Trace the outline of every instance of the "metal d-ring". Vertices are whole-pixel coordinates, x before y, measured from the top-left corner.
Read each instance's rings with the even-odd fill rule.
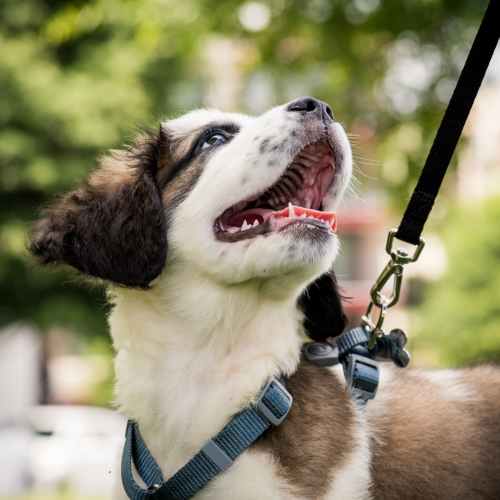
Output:
[[[394,262],[403,265],[417,261],[422,251],[425,246],[425,241],[421,237],[418,244],[417,244],[413,255],[409,255],[407,251],[403,250],[402,248],[398,248],[394,250],[394,242],[396,238],[397,229],[393,229],[389,231],[388,236],[386,243],[386,253],[389,254]]]

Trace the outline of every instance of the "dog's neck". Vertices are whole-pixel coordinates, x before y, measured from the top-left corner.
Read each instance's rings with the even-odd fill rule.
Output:
[[[302,339],[299,328],[301,316],[296,306],[299,287],[286,293],[277,294],[266,284],[258,283],[230,286],[223,286],[189,269],[181,268],[176,272],[172,271],[149,291],[119,289],[112,294],[114,308],[110,317],[111,331],[117,353],[115,360],[116,377],[116,402],[124,413],[138,422],[145,437],[166,471],[173,471],[200,448],[204,442],[218,432],[233,414],[248,405],[268,378],[281,373],[289,374],[294,372],[299,361]],[[273,288],[284,290],[283,286]]]

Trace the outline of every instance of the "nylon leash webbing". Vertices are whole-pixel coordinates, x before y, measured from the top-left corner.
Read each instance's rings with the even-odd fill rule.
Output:
[[[398,229],[396,235],[398,239],[414,245],[418,245],[422,231],[433,205],[468,116],[496,47],[500,33],[500,0],[491,0],[486,11],[451,98],[427,158],[421,174]]]

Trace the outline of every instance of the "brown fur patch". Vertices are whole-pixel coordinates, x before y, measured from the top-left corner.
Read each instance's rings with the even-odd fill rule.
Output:
[[[456,373],[463,374],[464,383],[472,387],[472,399],[446,398],[446,384],[437,384],[417,372],[397,372],[395,379],[384,388],[385,396],[368,404],[366,415],[372,429],[372,494],[374,500],[429,500],[433,499],[476,500],[500,499],[500,370],[479,368]]]
[[[204,129],[206,127],[200,127],[193,130],[188,134],[181,136],[177,136],[173,134],[170,135],[171,153],[171,160],[173,164],[180,161],[188,154],[192,147],[194,142],[198,136]]]
[[[162,145],[160,160],[158,166],[157,178],[159,186],[166,187],[169,181],[173,179],[179,166],[183,163],[191,148],[195,136],[191,135],[184,137],[176,137],[171,130],[161,124],[159,132],[160,141]]]
[[[157,133],[146,133],[139,136],[131,147],[121,150],[114,150],[100,160],[99,167],[82,187],[64,196],[50,208],[44,212],[44,216],[35,224],[32,234],[31,251],[43,263],[66,263],[88,275],[132,287],[146,288],[161,272],[166,261],[168,215],[184,198],[194,185],[202,170],[205,156],[181,157],[190,148],[193,141],[193,134],[180,138],[173,138],[169,130],[161,127]]]
[[[194,158],[170,183],[168,183],[162,194],[163,203],[167,211],[167,213],[172,211],[189,193],[196,183],[203,170],[205,162],[203,156]]]
[[[93,173],[82,187],[66,195],[45,212],[43,217],[34,225],[31,241],[31,251],[43,263],[66,263],[88,275],[100,278],[131,287],[146,287],[163,269],[167,251],[166,224],[162,202],[156,180],[160,151],[160,141],[157,135],[141,135],[135,144],[126,150],[114,151],[108,156],[102,159],[100,168]]]
[[[286,385],[295,400],[287,418],[281,426],[274,428],[261,439],[257,446],[272,454],[276,459],[283,475],[301,497],[307,499],[316,499],[326,492],[335,471],[344,464],[353,448],[353,431],[355,423],[355,410],[351,399],[335,375],[327,369],[317,367],[303,361],[297,371],[287,380]]]

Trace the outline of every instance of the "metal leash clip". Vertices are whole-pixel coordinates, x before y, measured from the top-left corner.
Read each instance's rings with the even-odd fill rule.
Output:
[[[362,317],[362,323],[371,333],[369,348],[374,349],[377,337],[384,335],[382,328],[384,322],[386,310],[398,303],[400,297],[404,266],[407,264],[417,261],[425,245],[425,241],[421,238],[414,252],[410,254],[402,248],[395,248],[395,237],[398,229],[393,229],[389,232],[386,244],[386,253],[390,256],[390,260],[376,280],[370,291],[371,300],[368,306],[366,313]],[[384,287],[388,284],[391,279],[394,281],[390,295],[383,294]],[[373,317],[374,307],[378,308],[378,315],[376,319]]]
[[[304,345],[303,354],[308,361],[318,366],[327,367],[342,364],[347,387],[354,398],[364,404],[375,397],[379,383],[380,373],[377,360],[391,360],[399,367],[406,367],[410,360],[410,355],[405,349],[407,338],[403,331],[398,329],[392,330],[387,336],[382,328],[384,322],[386,310],[393,306],[399,301],[403,275],[404,266],[417,260],[426,244],[421,239],[412,255],[401,248],[394,248],[395,236],[398,230],[394,229],[389,232],[386,244],[386,251],[390,256],[390,260],[376,281],[370,292],[371,300],[359,326],[348,330],[338,337],[325,342],[311,342]],[[393,282],[391,295],[384,295],[383,290],[392,278]],[[379,309],[378,318],[373,318],[373,310],[375,306]]]

